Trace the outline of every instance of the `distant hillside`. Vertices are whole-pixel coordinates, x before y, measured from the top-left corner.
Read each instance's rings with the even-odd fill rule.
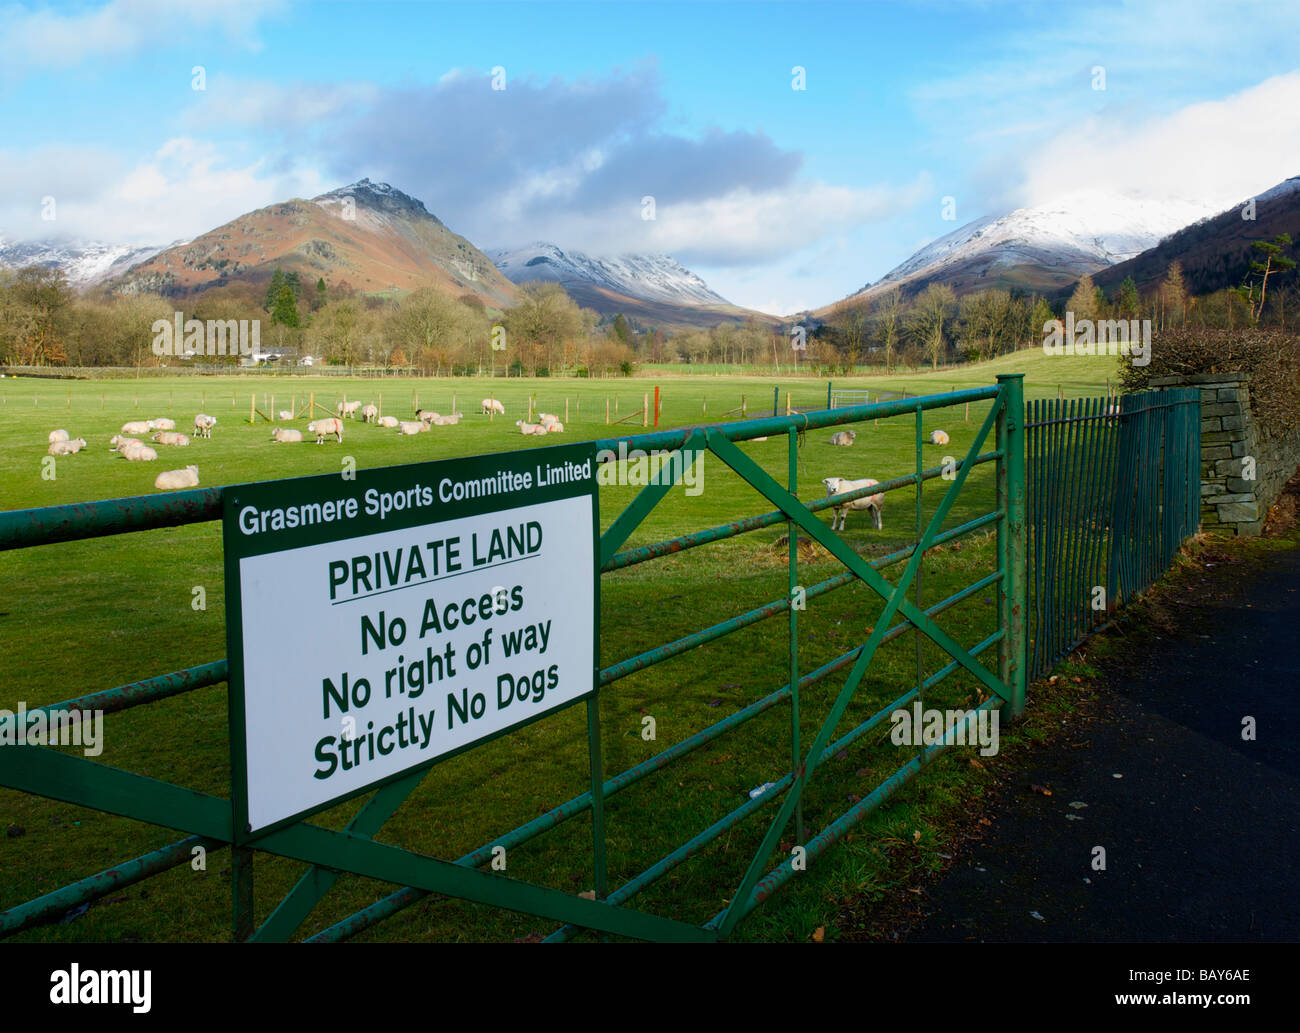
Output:
[[[1249,263],[1260,256],[1251,246],[1252,241],[1272,238],[1281,233],[1289,233],[1293,240],[1300,242],[1300,177],[1293,177],[1254,198],[1254,220],[1243,218],[1246,202],[1215,216],[1202,220],[1171,235],[1154,247],[1130,260],[1110,267],[1094,275],[1095,283],[1111,294],[1126,277],[1132,276],[1140,292],[1154,288],[1166,277],[1170,264],[1176,260],[1182,263],[1184,283],[1190,294],[1203,294],[1241,285],[1249,273]]]
[[[515,287],[484,254],[426,210],[423,203],[390,186],[364,180],[308,200],[294,199],[250,212],[183,245],[173,246],[138,264],[106,285],[118,293],[155,292],[170,296],[184,296],[233,282],[266,283],[276,268],[298,273],[305,284],[323,277],[329,285],[346,285],[368,292],[434,287],[456,296],[472,292],[490,306],[503,307],[513,302]]]
[[[124,272],[133,265],[146,260],[163,250],[162,246],[143,246],[117,245],[96,241],[70,241],[48,240],[24,242],[7,242],[0,238],[0,267],[13,268],[36,266],[61,269],[72,286],[79,288],[93,286]]]

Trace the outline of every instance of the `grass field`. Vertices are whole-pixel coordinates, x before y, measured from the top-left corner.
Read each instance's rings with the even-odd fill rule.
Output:
[[[150,493],[156,472],[195,463],[204,487],[338,471],[345,455],[366,468],[641,432],[640,419],[622,429],[605,426],[605,402],[622,417],[640,408],[649,380],[364,380],[190,378],[131,381],[0,380],[0,508],[13,509]],[[213,523],[6,553],[0,612],[0,707],[37,706],[224,656],[220,526]],[[378,839],[453,859],[587,788],[583,708],[573,708],[434,767]],[[786,681],[786,622],[761,623],[616,683],[601,693],[606,775],[623,770],[780,687]],[[785,595],[785,549],[774,549],[782,525],[603,577],[601,662],[603,666]],[[740,938],[803,939],[819,926],[833,930],[837,901],[893,891],[903,850],[911,866],[937,864],[935,827],[982,789],[984,771],[947,755],[915,784],[884,807],[740,928]],[[782,704],[608,801],[610,885],[617,886],[745,800],[747,791],[789,770],[789,709]],[[0,839],[0,909],[180,838],[170,831],[5,790],[0,805],[9,835]],[[226,797],[230,792],[224,684],[107,717],[103,762]],[[183,867],[123,890],[69,921],[23,932],[18,939],[84,940],[229,938],[228,855],[218,854],[202,872]],[[410,419],[414,403],[448,412],[453,391],[463,423],[411,437],[348,420],[343,444],[272,445],[267,422],[247,423],[251,391],[264,413],[302,403],[308,391],[330,409],[342,397],[383,402],[384,412]],[[698,922],[715,914],[733,889],[767,825],[762,819],[744,823],[634,899],[635,907]],[[991,383],[998,372],[1025,371],[1028,397],[1102,393],[1114,359],[1053,359],[1031,351],[958,372],[836,382],[837,387],[933,393]],[[893,478],[914,469],[912,417],[862,425],[853,449],[831,447],[828,432],[809,432],[799,452],[799,497],[820,498],[822,476]],[[551,924],[474,905],[428,898],[361,936],[381,940],[511,939],[550,931]],[[709,456],[701,496],[674,491],[630,540],[636,545],[774,508]],[[904,762],[885,725],[827,765],[806,795],[805,815],[814,832]],[[800,671],[808,671],[864,641],[881,603],[857,583],[813,600],[801,620]],[[772,379],[663,377],[661,428],[719,420],[745,397],[751,417],[771,410]],[[590,823],[581,816],[510,852],[508,874],[575,892],[590,888]],[[200,409],[219,418],[212,439],[160,451],[157,463],[131,463],[108,451],[107,439],[127,420],[169,415],[187,432]],[[918,651],[908,635],[883,648],[839,731],[845,731],[915,684]],[[926,556],[922,600],[931,604],[993,570],[991,538],[976,536]],[[908,545],[915,531],[915,493],[898,492],[887,499],[883,533],[855,513],[844,537],[865,556],[875,557]],[[350,875],[339,882],[301,932],[309,934],[392,890]],[[924,429],[946,428],[952,444],[926,452],[926,466],[965,453],[987,410],[927,412]],[[968,648],[995,629],[992,591],[945,612],[941,625]],[[260,921],[304,869],[294,862],[258,856],[256,914]],[[991,509],[991,466],[976,470],[946,523],[951,527]],[[539,409],[568,416],[564,435],[523,439],[515,426],[532,393]],[[807,744],[843,680],[841,673],[805,693],[801,734]],[[60,426],[90,442],[82,454],[56,459],[54,480],[42,477],[47,432]],[[786,480],[786,441],[777,438],[741,446],[779,481]],[[927,697],[931,706],[966,706],[976,697],[972,680],[953,676]],[[782,384],[798,409],[824,406],[825,381]],[[602,488],[601,525],[607,527],[638,489]],[[805,585],[840,572],[824,554],[799,566]],[[1032,719],[1003,734],[1004,749],[1043,731]],[[491,393],[506,405],[506,418],[478,416],[478,400]],[[360,805],[354,800],[315,819],[340,828]],[[947,662],[925,642],[919,660],[927,675]],[[942,494],[937,480],[923,493],[926,519]],[[645,713],[657,719],[657,742],[640,738]],[[196,585],[207,590],[207,610],[190,608]]]

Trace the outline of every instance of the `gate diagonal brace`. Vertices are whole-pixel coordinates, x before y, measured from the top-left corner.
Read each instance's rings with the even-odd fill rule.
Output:
[[[653,480],[643,488],[600,538],[600,568],[605,565],[649,514],[676,484],[678,478],[685,474],[686,469],[706,447],[706,436],[703,430],[697,429],[688,437],[679,450],[670,454],[668,461],[661,465]]]
[[[764,866],[802,797],[803,790],[815,771],[817,762],[881,642],[896,612],[901,611],[915,626],[999,696],[1007,700],[1011,692],[905,597],[920,562],[958,495],[973,462],[1005,403],[1000,392],[963,463],[921,538],[896,586],[890,585],[836,534],[830,531],[795,498],[724,436],[710,434],[710,449],[879,594],[887,603],[860,655],[818,733],[793,784],[754,857],[719,927],[720,936],[728,936],[744,913],[743,908],[763,872]]]

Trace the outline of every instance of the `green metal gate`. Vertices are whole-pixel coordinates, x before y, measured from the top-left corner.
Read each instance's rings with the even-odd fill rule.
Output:
[[[970,716],[992,709],[1013,717],[1024,710],[1027,675],[1025,426],[1021,375],[999,376],[997,385],[926,397],[598,441],[593,447],[676,451],[683,461],[665,466],[600,538],[599,568],[606,573],[784,522],[789,529],[789,595],[605,667],[586,707],[592,788],[453,860],[379,843],[374,837],[429,770],[425,767],[376,790],[344,830],[332,830],[304,819],[232,848],[231,891],[235,940],[284,940],[294,936],[343,872],[405,887],[308,938],[317,941],[343,940],[435,892],[561,922],[549,940],[563,940],[584,929],[646,939],[714,940],[728,937],[742,920],[802,869],[793,857],[773,865],[773,853],[792,821],[802,839],[801,801],[821,766],[954,673],[964,671],[988,694]],[[787,615],[789,666],[787,683],[639,764],[611,776],[603,770],[598,696],[622,678],[779,614]],[[185,838],[1,913],[0,936],[27,928],[151,875],[187,863],[195,845],[214,850],[234,844],[231,801],[39,746],[0,748],[0,785],[182,831]],[[604,809],[607,798],[778,705],[790,708],[790,738],[785,775],[612,889],[605,862]],[[915,472],[842,495],[804,503],[797,496],[799,437],[809,430],[907,415],[915,419]],[[225,487],[0,514],[0,550],[219,519]],[[632,909],[629,900],[742,821],[780,801],[727,906],[701,926]],[[869,587],[885,605],[865,641],[811,672],[799,671],[798,542],[800,530],[838,560],[844,571],[805,589],[808,600],[852,583]],[[630,536],[673,486],[671,473],[707,451],[774,505],[773,511],[653,544],[624,549]],[[586,812],[591,814],[595,900],[483,870],[496,847],[512,848]],[[816,516],[831,506],[910,487],[916,492],[917,534],[911,546],[868,561]],[[836,738],[837,729],[880,647],[910,630],[934,643],[950,660],[870,717]],[[926,609],[908,598],[919,581],[922,558],[930,549],[988,527],[997,531],[996,569]],[[94,693],[41,709],[116,712],[224,681],[228,673],[225,659]],[[904,764],[800,845],[808,861],[815,859],[943,752],[949,742],[919,747]],[[990,402],[985,418],[960,463],[925,469],[922,460],[922,417],[928,411]],[[253,854],[258,851],[294,858],[309,868],[256,929],[253,922]],[[985,590],[996,590],[997,630],[967,649],[934,620],[946,609]],[[946,531],[943,526],[973,469],[994,462],[996,498],[993,509]],[[849,672],[810,744],[800,740],[801,695],[809,686],[845,669]],[[737,446],[735,442],[784,434],[789,447],[786,484],[780,483]],[[947,486],[930,520],[920,521],[924,483],[941,478]],[[996,671],[977,658],[996,646]],[[879,572],[901,563],[903,570],[892,583]]]

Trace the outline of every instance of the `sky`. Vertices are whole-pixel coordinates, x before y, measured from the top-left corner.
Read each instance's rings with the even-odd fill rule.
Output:
[[[733,303],[781,315],[825,305],[878,279],[919,247],[973,219],[1051,201],[1082,188],[1160,199],[1178,197],[1225,209],[1300,172],[1300,4],[1182,0],[1141,2],[655,3],[509,3],[111,0],[0,5],[0,239],[64,239],[155,245],[196,236],[248,211],[292,197],[310,197],[365,177],[404,190],[481,249],[545,242],[595,255],[641,252],[670,253]]]

